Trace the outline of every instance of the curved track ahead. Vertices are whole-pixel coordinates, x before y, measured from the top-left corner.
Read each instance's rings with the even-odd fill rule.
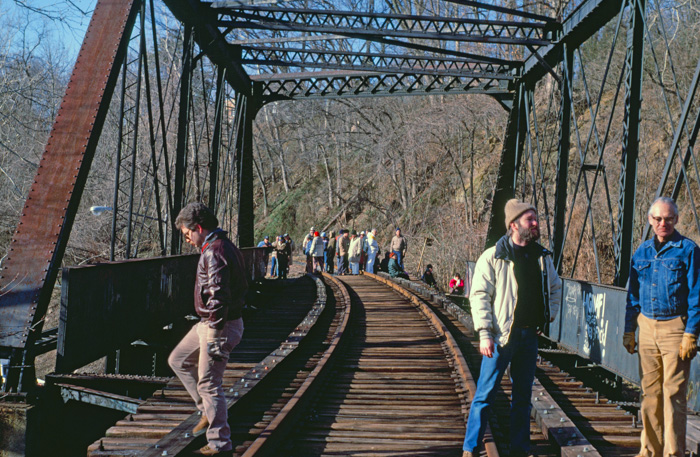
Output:
[[[294,439],[285,444],[285,455],[301,456],[320,455],[368,455],[460,456],[464,433],[465,393],[454,367],[454,354],[450,353],[440,332],[431,326],[414,303],[392,289],[366,276],[344,276],[341,280],[347,286],[352,303],[350,334],[321,393],[316,397],[308,420],[293,433]]]

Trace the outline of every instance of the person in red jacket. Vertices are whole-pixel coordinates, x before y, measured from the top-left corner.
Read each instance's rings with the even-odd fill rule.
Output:
[[[227,237],[225,231],[218,227],[218,220],[213,212],[201,203],[190,203],[181,210],[175,222],[185,241],[201,250],[195,281],[194,307],[200,319],[174,349],[168,359],[169,365],[180,379],[203,416],[192,432],[196,436],[206,433],[208,444],[194,453],[197,455],[230,455],[232,451],[226,401],[223,386],[223,375],[230,353],[241,341],[243,332],[242,310],[248,285],[243,254]]]
[[[464,282],[459,273],[455,273],[454,277],[450,280],[449,285],[449,294],[456,295],[464,295]]]

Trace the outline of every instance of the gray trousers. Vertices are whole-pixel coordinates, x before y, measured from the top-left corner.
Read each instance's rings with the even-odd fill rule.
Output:
[[[204,322],[197,323],[178,344],[171,353],[168,359],[169,365],[181,381],[187,391],[193,399],[197,408],[206,416],[210,424],[206,433],[209,446],[213,449],[224,451],[231,450],[230,428],[227,419],[227,408],[225,395],[222,383],[222,379],[228,359],[228,355],[240,342],[244,331],[243,319],[239,318],[225,323],[222,337],[226,337],[227,341],[223,348],[227,358],[220,361],[215,361],[208,355],[206,337],[208,324]]]

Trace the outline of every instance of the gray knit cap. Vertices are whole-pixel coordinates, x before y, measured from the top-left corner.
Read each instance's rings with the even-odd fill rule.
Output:
[[[524,213],[529,210],[537,212],[536,208],[532,205],[524,202],[514,198],[507,201],[505,208],[505,221],[506,229],[508,229],[511,222],[518,218]]]

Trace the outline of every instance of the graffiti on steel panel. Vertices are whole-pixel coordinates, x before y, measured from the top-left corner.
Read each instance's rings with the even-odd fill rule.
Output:
[[[561,342],[572,350],[579,351],[580,324],[579,326],[580,312],[578,304],[578,298],[580,294],[578,282],[565,281],[564,288],[565,293],[563,303],[564,308],[562,313],[561,330]]]
[[[584,285],[581,290],[585,321],[586,336],[583,343],[583,353],[595,361],[600,362],[605,355],[605,350],[607,338],[607,325],[608,321],[603,318],[605,302],[605,293],[594,293]]]
[[[604,318],[606,293],[594,292],[590,284],[573,281],[565,281],[563,325],[564,329],[562,342],[578,350],[583,355],[598,363],[604,358],[607,338],[608,320]]]

